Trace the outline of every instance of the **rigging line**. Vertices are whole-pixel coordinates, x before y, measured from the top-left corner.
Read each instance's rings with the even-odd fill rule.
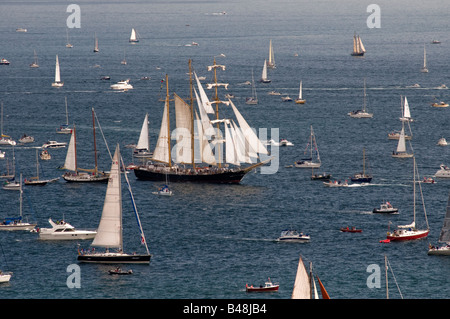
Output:
[[[419,173],[418,168],[416,163],[415,166],[416,164],[415,168],[417,173],[417,179],[419,186],[420,193],[424,211],[426,224],[427,225],[427,229],[429,229],[429,226],[426,211],[425,203],[423,198],[423,194],[421,185]]]
[[[398,284],[395,276],[393,272],[392,268],[388,259],[387,260],[387,256],[386,258],[387,262],[389,266],[389,267],[394,279],[394,281],[400,294],[401,299],[403,299],[403,296],[401,292],[400,288]]]
[[[111,160],[112,162],[112,156],[107,142],[102,129],[99,121],[95,111],[94,110],[94,115],[97,121],[97,123],[101,132],[103,138],[108,152]]]

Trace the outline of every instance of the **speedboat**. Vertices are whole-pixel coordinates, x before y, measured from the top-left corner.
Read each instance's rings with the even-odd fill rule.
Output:
[[[422,181],[422,183],[434,184],[435,182],[433,178],[429,177],[424,177]]]
[[[265,292],[278,291],[279,287],[279,284],[275,284],[271,282],[270,278],[269,277],[267,282],[265,282],[265,285],[255,286],[246,284],[246,291],[249,292]]]
[[[117,267],[117,268],[109,270],[108,273],[111,275],[128,275],[133,274],[133,271],[131,269],[127,270],[123,270],[119,267]]]
[[[279,242],[306,242],[310,240],[310,236],[302,233],[295,230],[291,230],[287,229],[282,231],[280,237],[276,240]]]
[[[65,142],[59,142],[51,140],[42,145],[42,148],[61,148],[66,147],[67,143]]]
[[[10,63],[7,59],[3,58],[0,60],[0,65],[9,65]]]
[[[129,82],[131,81],[128,79],[126,80],[120,81],[115,84],[111,85],[110,88],[116,90],[126,90],[133,89],[133,87]]]
[[[40,228],[37,230],[39,234],[39,239],[44,240],[77,240],[90,239],[94,238],[97,232],[92,230],[78,230],[74,227],[68,223],[64,221],[59,221],[55,223],[50,217],[48,221],[53,228]]]
[[[380,208],[375,208],[373,209],[373,213],[398,213],[398,209],[393,207],[389,202],[383,202],[380,206]]]
[[[440,170],[437,171],[434,176],[436,177],[443,178],[450,178],[450,168],[443,164],[440,165]]]
[[[432,103],[432,106],[435,107],[448,107],[449,105],[449,104],[443,101],[438,102]]]
[[[288,96],[284,97],[281,97],[281,99],[283,102],[287,102],[292,101],[292,100],[293,99]]]
[[[437,144],[437,145],[442,146],[447,146],[448,144],[448,143],[444,137],[443,137],[441,138],[440,138]]]
[[[31,143],[35,141],[34,137],[26,135],[25,133],[19,140],[19,142],[24,143]]]
[[[445,84],[443,84],[439,86],[438,85],[437,89],[447,89],[448,88]]]

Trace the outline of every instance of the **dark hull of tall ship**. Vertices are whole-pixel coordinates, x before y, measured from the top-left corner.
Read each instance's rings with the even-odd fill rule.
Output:
[[[155,181],[166,181],[167,179],[171,182],[187,182],[210,183],[233,184],[238,184],[250,170],[245,169],[237,170],[228,170],[221,172],[212,172],[200,174],[187,174],[172,172],[157,172],[148,169],[144,167],[138,167],[134,169],[135,175],[138,179],[142,180]]]
[[[104,254],[86,254],[82,255],[78,255],[77,259],[79,262],[92,263],[97,263],[114,264],[118,263],[137,264],[146,264],[150,263],[151,255],[136,255],[122,254],[118,255]]]
[[[351,56],[364,56],[364,53],[366,52],[355,52],[351,53]]]

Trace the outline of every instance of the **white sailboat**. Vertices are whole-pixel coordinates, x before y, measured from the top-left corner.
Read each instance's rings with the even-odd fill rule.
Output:
[[[373,114],[372,113],[368,113],[366,109],[366,81],[364,78],[363,102],[363,109],[354,111],[348,113],[349,116],[353,118],[372,118],[373,116]]]
[[[251,84],[252,88],[252,96],[247,98],[246,99],[246,104],[253,105],[259,104],[258,103],[258,101],[256,89],[254,81],[253,70],[252,71],[252,80]]]
[[[294,164],[295,167],[302,168],[318,168],[321,166],[321,162],[317,144],[315,136],[313,131],[312,124],[311,126],[310,141],[309,141],[305,150],[305,154],[309,148],[310,152],[310,157],[308,158],[297,161]],[[313,153],[315,153],[316,157],[316,158],[315,162],[313,159]]]
[[[39,153],[37,149],[36,150],[36,176],[28,179],[25,179],[24,182],[25,185],[44,185],[50,182],[52,182],[57,180],[60,178],[50,179],[40,179],[39,176]]]
[[[28,231],[34,229],[37,224],[35,223],[30,223],[22,221],[23,217],[23,201],[22,178],[22,174],[20,174],[20,186],[19,191],[20,189],[19,202],[20,206],[19,207],[19,217],[10,217],[4,218],[2,223],[0,225],[0,230],[14,231],[19,230],[24,230]]]
[[[421,67],[421,72],[424,73],[428,73],[429,71],[427,67],[426,51],[426,48],[424,44],[424,63],[422,69]]]
[[[397,158],[409,158],[414,156],[414,154],[412,153],[408,153],[406,149],[406,142],[404,128],[404,123],[402,123],[402,130],[401,130],[396,151],[393,151],[392,156],[392,157]]]
[[[95,161],[95,165],[94,169],[80,169],[77,164],[76,137],[76,130],[75,126],[74,126],[69,144],[65,162],[63,169],[67,169],[67,172],[61,176],[68,182],[105,182],[108,180],[109,174],[98,170],[97,159],[97,154],[95,132],[95,124],[94,109],[92,109],[93,124],[94,156]]]
[[[61,124],[60,126],[56,131],[56,133],[61,134],[71,134],[72,132],[72,128],[69,127],[68,110],[67,97],[65,97],[65,101],[66,117],[66,122],[65,124]]]
[[[319,299],[319,295],[316,286],[312,270],[312,263],[310,263],[310,272],[308,273],[306,269],[301,256],[300,255],[299,260],[293,290],[291,295],[291,299]],[[322,299],[330,299],[330,297],[326,290],[324,286],[317,275],[316,275],[321,291]]]
[[[361,39],[360,36],[355,34],[353,38],[353,52],[350,54],[353,56],[363,56],[366,51]]]
[[[1,132],[0,139],[0,145],[6,145],[15,146],[17,143],[9,136],[4,134],[3,131],[3,111],[4,109],[3,104],[3,100],[1,103],[1,117],[0,121],[1,129],[0,127]]]
[[[260,82],[265,83],[270,83],[271,81],[272,80],[268,79],[267,70],[267,62],[265,59],[263,66],[262,74],[261,77]]]
[[[68,29],[66,29],[66,33],[67,39],[66,48],[73,48],[73,45],[70,43],[69,38]]]
[[[418,176],[418,171],[414,157],[413,168],[414,172],[413,185],[413,222],[408,225],[398,225],[396,230],[387,232],[387,239],[391,241],[402,241],[420,239],[427,237],[429,233],[429,228],[427,218],[426,209],[420,182],[417,182],[420,178],[418,177],[416,180],[416,172]],[[426,229],[417,229],[416,226],[416,183],[418,183],[420,191],[422,204],[424,212],[426,224]]]
[[[276,68],[275,60],[274,55],[273,47],[272,45],[272,41],[270,38],[269,49],[269,60],[267,62],[267,67],[272,69]]]
[[[78,262],[97,263],[140,263],[149,264],[151,256],[149,252],[147,244],[134,200],[130,185],[128,181],[127,174],[124,174],[131,197],[135,215],[139,228],[141,237],[141,241],[145,246],[146,254],[129,254],[124,252],[123,248],[122,219],[122,196],[121,173],[120,164],[125,169],[120,153],[119,143],[117,146],[112,161],[110,173],[101,217],[97,233],[91,245],[94,247],[102,247],[107,250],[104,252],[78,250]],[[110,249],[118,249],[113,252]]]
[[[94,47],[93,52],[95,53],[99,52],[98,38],[97,37],[95,33],[94,38]]]
[[[450,193],[449,195],[446,210],[446,215],[445,213],[443,224],[440,235],[438,241],[438,242],[443,243],[446,245],[440,246],[441,247],[429,245],[428,255],[445,255],[450,256]]]
[[[149,143],[148,122],[148,112],[145,116],[142,126],[139,139],[133,153],[133,156],[139,158],[147,158],[151,157],[152,154],[149,149]]]
[[[129,40],[130,43],[135,43],[139,42],[138,36],[136,30],[133,28],[132,27],[131,34]]]
[[[412,119],[411,114],[409,104],[406,96],[405,95],[404,100],[401,96],[402,116],[400,119],[402,122],[413,122],[413,117]]]
[[[39,68],[38,60],[37,55],[35,49],[34,52],[34,62],[30,64],[30,67],[33,68]]]
[[[59,62],[58,55],[56,55],[55,72],[55,79],[53,83],[52,82],[52,87],[62,87],[64,84],[65,83],[61,81],[60,70],[60,66]]]
[[[298,104],[302,104],[306,103],[306,100],[302,98],[302,81],[300,81],[299,94],[298,98],[296,100],[295,98],[295,103]]]

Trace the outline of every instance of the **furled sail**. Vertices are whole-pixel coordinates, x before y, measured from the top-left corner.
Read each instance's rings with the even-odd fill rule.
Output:
[[[446,214],[444,220],[443,227],[442,227],[439,239],[439,242],[443,242],[450,243],[450,194],[449,196],[447,206]]]
[[[305,267],[302,259],[301,256],[300,256],[293,290],[291,297],[291,299],[311,299],[311,286],[310,279]]]
[[[111,248],[117,248],[121,249],[123,247],[122,232],[122,204],[121,183],[120,168],[119,164],[120,156],[120,152],[119,145],[117,145],[113,158],[103,207],[101,218],[97,232],[91,246]]]
[[[153,158],[154,160],[165,163],[170,163],[169,155],[168,142],[168,137],[169,139],[168,132],[167,114],[168,110],[168,103],[166,100],[163,115],[159,135],[156,146],[154,151]]]

